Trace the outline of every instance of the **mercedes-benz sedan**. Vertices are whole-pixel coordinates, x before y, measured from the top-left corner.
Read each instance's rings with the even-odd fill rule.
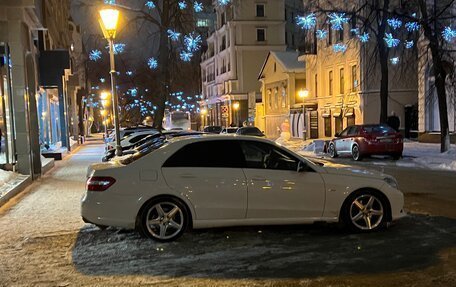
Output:
[[[205,228],[227,226],[254,225],[301,224],[320,222],[343,222],[351,229],[358,232],[367,232],[379,229],[387,223],[403,216],[403,195],[398,189],[397,182],[393,177],[375,172],[347,166],[311,161],[266,139],[244,136],[231,136],[204,135],[178,138],[162,142],[121,160],[91,165],[88,170],[87,191],[82,200],[82,216],[85,221],[101,226],[114,226],[128,228],[135,228],[143,234],[158,241],[170,241],[177,238],[190,228]]]

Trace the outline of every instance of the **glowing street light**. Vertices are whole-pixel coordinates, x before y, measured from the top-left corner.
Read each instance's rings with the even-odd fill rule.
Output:
[[[305,97],[306,99],[309,95],[309,91],[306,89],[302,89],[298,91],[298,97],[301,98],[302,98],[303,119],[303,137],[305,141],[307,138],[307,127],[306,118],[305,101]]]
[[[122,153],[122,149],[120,143],[119,111],[118,103],[118,99],[116,91],[116,87],[115,76],[116,72],[115,68],[114,47],[114,41],[116,34],[117,30],[117,26],[119,21],[120,12],[112,6],[109,6],[99,11],[99,22],[104,36],[108,41],[109,45],[110,61],[111,89],[112,100],[113,104],[113,112],[115,133],[116,147],[116,155],[121,157]]]
[[[238,112],[240,108],[240,103],[238,102],[234,102],[232,105],[233,110],[234,108],[235,114],[235,121],[236,121],[235,125],[238,126],[239,124],[239,117]]]

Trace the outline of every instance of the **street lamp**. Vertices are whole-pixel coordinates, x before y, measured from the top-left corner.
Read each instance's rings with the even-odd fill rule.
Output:
[[[235,116],[236,124],[237,126],[239,121],[238,115],[238,111],[240,107],[240,103],[238,102],[234,102],[233,104],[233,108],[235,112]]]
[[[108,136],[107,131],[107,117],[106,119],[107,114],[107,110],[103,109],[104,110],[100,110],[100,113],[102,117],[104,126],[104,134],[105,144]]]
[[[116,152],[117,157],[122,155],[122,149],[120,143],[120,135],[118,103],[118,99],[116,91],[116,87],[115,76],[116,72],[115,68],[114,49],[114,41],[116,34],[120,11],[112,7],[107,7],[99,11],[100,18],[99,20],[101,28],[103,32],[104,37],[108,40],[109,45],[110,61],[111,89],[111,91],[113,106],[114,126],[115,130]]]
[[[302,98],[303,118],[303,137],[305,141],[307,138],[307,126],[306,119],[305,102],[305,97],[306,99],[309,95],[309,91],[306,89],[302,89],[298,92],[298,96],[301,98]]]
[[[205,108],[204,108],[200,110],[202,124],[203,130],[206,122],[206,118],[208,113],[208,110]]]

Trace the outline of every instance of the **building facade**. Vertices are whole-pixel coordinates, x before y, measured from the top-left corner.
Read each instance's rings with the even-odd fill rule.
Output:
[[[201,66],[202,80],[202,93],[203,99],[200,104],[201,108],[205,111],[202,125],[240,126],[246,121],[253,122],[255,115],[255,102],[261,100],[260,87],[258,80],[258,74],[269,51],[285,51],[288,47],[297,46],[296,37],[297,30],[291,23],[302,5],[302,1],[284,0],[234,0],[230,4],[222,6],[218,5],[218,1],[213,2],[217,19],[214,31],[207,39],[207,51],[203,54]]]

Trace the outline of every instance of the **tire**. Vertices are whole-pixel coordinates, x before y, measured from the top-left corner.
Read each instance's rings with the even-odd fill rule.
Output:
[[[108,227],[109,226],[103,225],[94,224],[96,227],[103,231],[104,229],[105,231]]]
[[[170,197],[164,197],[148,202],[142,209],[140,214],[138,227],[140,234],[159,242],[169,242],[178,239],[188,228],[190,220],[190,214],[186,205],[176,198]]]
[[[359,150],[359,146],[355,144],[354,146],[353,144],[352,151],[352,156],[353,160],[357,161],[361,161],[362,159],[361,151]]]
[[[328,148],[328,154],[329,154],[331,158],[335,158],[339,156],[338,155],[336,151],[335,146],[333,143],[331,143]]]
[[[341,218],[345,226],[349,228],[351,231],[361,233],[377,231],[385,227],[389,217],[389,206],[384,197],[378,192],[366,190],[353,193],[346,200],[341,210]]]

